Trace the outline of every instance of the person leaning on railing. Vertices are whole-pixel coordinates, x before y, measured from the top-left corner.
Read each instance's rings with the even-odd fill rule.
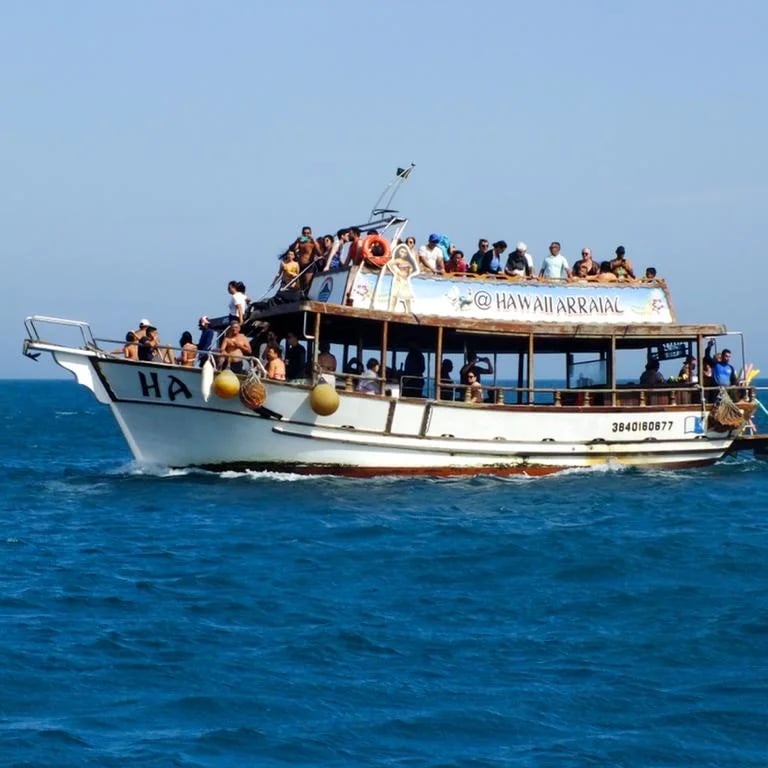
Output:
[[[475,371],[469,371],[467,375],[468,393],[468,401],[474,403],[484,403],[484,395],[482,386]]]
[[[644,372],[640,376],[639,382],[642,387],[652,387],[661,385],[665,383],[665,380],[659,369],[660,365],[658,360],[654,358],[647,361]]]
[[[180,354],[176,359],[176,363],[185,367],[193,367],[197,354],[197,347],[194,343],[190,331],[184,331],[181,336],[179,342],[180,350]]]
[[[241,327],[239,322],[232,322],[221,341],[219,350],[221,357],[221,368],[228,367],[235,373],[244,373],[244,362],[243,357],[252,355],[252,351],[250,343],[245,335],[241,333]]]
[[[114,355],[121,354],[126,359],[136,361],[138,360],[138,340],[134,331],[127,331],[125,338],[125,344],[120,348],[114,350],[110,353]]]
[[[210,326],[210,322],[208,316],[201,316],[198,321],[198,327],[201,333],[197,344],[198,356],[198,364],[201,368],[208,358],[213,348],[215,341],[215,332]]]
[[[366,369],[361,376],[357,388],[358,392],[370,394],[380,394],[380,386],[379,373],[380,365],[379,361],[374,358],[370,358],[367,362]]]

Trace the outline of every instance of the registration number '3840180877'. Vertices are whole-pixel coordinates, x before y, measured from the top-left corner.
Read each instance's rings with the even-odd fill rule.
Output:
[[[612,422],[611,432],[615,433],[632,432],[630,433],[645,432],[668,432],[673,429],[673,420],[633,420],[631,421],[616,421]]]

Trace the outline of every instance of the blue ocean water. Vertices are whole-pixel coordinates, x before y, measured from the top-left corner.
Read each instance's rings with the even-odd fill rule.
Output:
[[[73,382],[0,382],[0,458],[2,462],[0,593],[0,763],[4,766],[457,766],[766,766],[768,756],[768,463],[741,456],[707,469],[679,471],[578,471],[536,479],[358,480],[277,475],[143,470],[135,465],[108,411]]]

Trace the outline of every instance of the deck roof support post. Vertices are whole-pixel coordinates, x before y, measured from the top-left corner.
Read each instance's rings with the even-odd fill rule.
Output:
[[[533,404],[535,400],[534,387],[534,335],[531,333],[528,338],[528,371],[527,375],[528,383],[528,405]]]
[[[434,379],[435,377],[435,391],[436,395],[435,399],[440,400],[442,393],[440,384],[441,380],[443,337],[443,327],[438,325],[437,330],[436,352],[435,369]]]

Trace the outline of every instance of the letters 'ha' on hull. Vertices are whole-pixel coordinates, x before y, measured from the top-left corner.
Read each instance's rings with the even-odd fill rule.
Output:
[[[636,375],[646,361],[659,361],[669,368],[692,359],[701,371],[708,352],[707,338],[727,334],[722,324],[678,324],[665,283],[603,284],[563,281],[529,281],[421,275],[414,254],[398,244],[389,262],[316,275],[306,293],[289,290],[251,308],[243,328],[257,350],[267,329],[281,337],[297,332],[308,355],[306,378],[287,382],[267,379],[259,360],[249,360],[252,370],[239,384],[258,378],[259,403],[215,393],[198,368],[129,361],[97,344],[86,323],[36,316],[27,319],[26,354],[49,353],[110,408],[137,462],[167,466],[345,475],[539,475],[598,466],[683,468],[710,464],[720,459],[749,425],[755,394],[747,386],[731,393],[735,402],[703,381],[677,380],[655,388],[640,384]],[[84,344],[60,344],[44,340],[39,327],[58,323],[81,331]],[[319,350],[326,341],[340,359],[333,376],[321,370]],[[480,396],[458,370],[473,358],[482,379]],[[331,404],[321,405],[313,398],[313,387],[323,385]],[[367,379],[351,364],[379,363]],[[392,240],[403,234],[404,220],[392,219],[399,227]],[[621,368],[629,361],[631,381]]]

